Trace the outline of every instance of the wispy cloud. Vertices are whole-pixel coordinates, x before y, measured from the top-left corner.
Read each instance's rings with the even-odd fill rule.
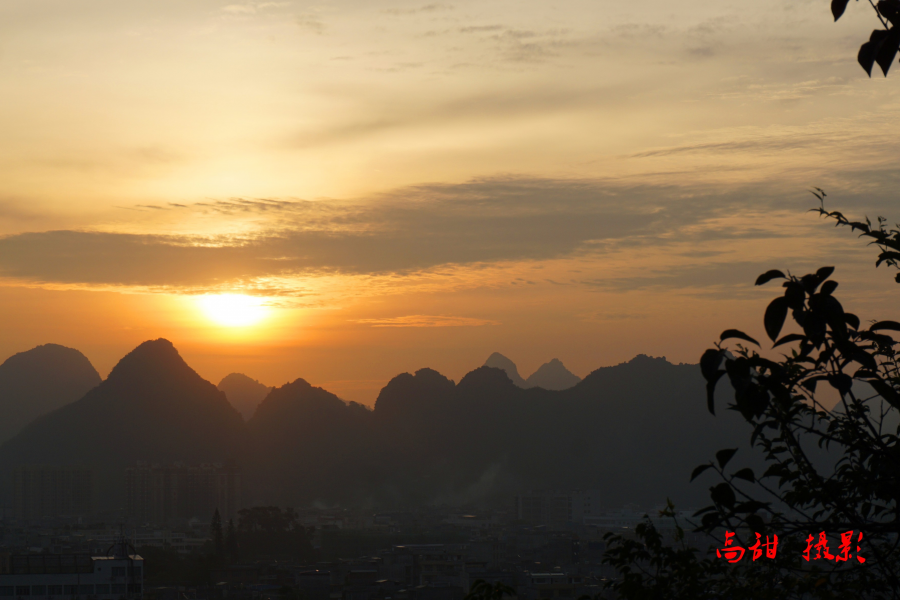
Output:
[[[325,33],[326,25],[324,21],[317,15],[313,13],[307,13],[296,16],[295,23],[302,29],[321,35]]]
[[[580,257],[602,262],[604,257],[623,250],[668,248],[681,266],[599,278],[512,276],[510,285],[569,285],[618,290],[742,284],[757,274],[758,265],[723,253],[726,244],[749,240],[789,240],[807,234],[777,222],[787,202],[803,190],[785,190],[780,182],[728,186],[693,184],[685,187],[645,181],[495,177],[454,184],[428,184],[408,187],[352,201],[221,198],[192,204],[172,203],[146,206],[144,215],[168,214],[178,220],[209,213],[219,219],[258,222],[258,228],[239,235],[183,235],[64,230],[23,233],[0,237],[0,276],[36,283],[94,286],[139,286],[169,290],[206,288],[238,284],[280,288],[293,278],[333,275],[363,276],[408,275],[454,266],[477,268],[519,261],[538,262]],[[875,182],[886,190],[896,183],[897,173],[886,168],[856,175],[870,186],[857,193],[843,193],[843,208],[869,201]],[[797,206],[796,213],[811,205],[812,199]],[[685,243],[704,244],[687,249]],[[686,250],[703,252],[692,257]]]
[[[386,318],[357,319],[352,322],[369,325],[373,327],[450,327],[496,325],[500,322],[491,320],[466,317],[450,316],[409,315],[400,317]]]
[[[395,16],[404,16],[428,13],[435,13],[439,12],[450,11],[455,8],[453,5],[444,3],[432,3],[411,8],[392,8],[384,9],[380,12]]]

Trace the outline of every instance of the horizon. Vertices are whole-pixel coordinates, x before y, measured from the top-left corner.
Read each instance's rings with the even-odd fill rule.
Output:
[[[691,364],[728,327],[762,337],[761,314],[776,290],[752,286],[757,275],[775,267],[801,273],[834,264],[842,300],[864,320],[889,316],[894,303],[889,273],[871,268],[876,255],[853,235],[805,212],[816,205],[812,185],[828,191],[828,208],[855,217],[895,216],[895,140],[881,124],[897,111],[894,78],[867,77],[855,62],[857,42],[869,35],[872,15],[852,9],[837,23],[818,4],[689,2],[676,10],[661,0],[630,6],[576,2],[558,6],[538,2],[362,3],[345,0],[321,6],[251,0],[127,6],[100,0],[76,7],[61,0],[4,4],[0,123],[7,134],[0,163],[4,188],[0,200],[0,357],[50,341],[81,350],[103,374],[141,340],[171,338],[193,367],[214,381],[234,371],[271,383],[301,374],[347,399],[369,404],[394,374],[434,365],[457,378],[473,367],[472,357],[501,351],[528,372],[555,356],[577,375],[645,353]]]
[[[194,368],[189,359],[182,355],[177,344],[172,345],[187,365],[206,381],[218,386],[223,379],[231,375],[243,375],[269,388],[275,389],[302,379],[311,385],[333,393],[346,402],[356,402],[373,409],[377,398],[372,398],[370,402],[362,402],[356,399],[344,398],[328,387],[327,383],[321,383],[312,381],[300,374],[281,383],[264,381],[248,373],[240,371],[233,371],[217,378],[206,377],[203,373]],[[420,367],[396,373],[387,380],[378,388],[379,392],[395,377],[404,373],[412,374],[422,369],[430,369],[439,373],[457,384],[466,375],[479,368],[486,366],[486,362],[495,354],[499,354],[513,363],[522,379],[526,380],[537,372],[543,366],[550,364],[555,360],[559,360],[568,371],[572,372],[559,357],[554,357],[545,361],[530,371],[523,370],[521,366],[508,356],[498,352],[494,352],[483,361],[471,367],[461,374],[451,375],[433,365],[424,365]],[[687,364],[696,366],[697,363],[677,363],[669,361],[666,356],[654,356],[644,353],[639,353],[629,359],[612,365],[600,365],[581,375],[577,373],[571,373],[582,380],[598,369],[613,367],[629,363],[642,356],[652,359],[661,359],[673,365],[683,365]],[[47,342],[4,358],[0,359],[0,365],[17,354],[21,354],[45,345],[59,345],[52,342]],[[102,381],[106,380],[112,368],[105,372],[97,370]],[[161,340],[172,342],[163,337],[156,340],[146,340],[140,344]],[[123,354],[122,358],[137,347]],[[91,357],[84,355],[89,361]],[[91,364],[96,370],[96,365]],[[80,352],[77,348],[71,348]]]

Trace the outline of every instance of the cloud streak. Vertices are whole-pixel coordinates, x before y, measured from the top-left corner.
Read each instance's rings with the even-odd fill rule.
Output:
[[[466,317],[450,316],[408,315],[406,316],[387,318],[378,318],[358,319],[353,321],[354,323],[365,324],[375,327],[424,327],[428,328],[439,327],[450,327],[496,325],[500,323],[497,321]]]
[[[520,178],[477,179],[461,184],[434,184],[409,187],[351,203],[318,200],[229,199],[185,205],[171,204],[148,207],[155,214],[173,210],[173,214],[208,213],[243,220],[252,215],[261,223],[260,230],[240,236],[200,236],[64,230],[23,233],[0,238],[0,276],[29,282],[176,289],[216,288],[284,278],[324,275],[379,275],[424,272],[442,267],[465,265],[473,268],[518,261],[539,261],[581,256],[600,261],[607,252],[639,247],[658,249],[687,241],[706,242],[783,237],[786,233],[774,227],[762,228],[750,223],[723,225],[719,220],[752,208],[756,213],[777,210],[784,201],[784,191],[759,185],[718,191],[695,185],[689,188],[651,184],[627,185],[614,181]],[[619,281],[572,281],[591,287],[639,287],[709,281],[709,275],[704,270],[687,277],[687,273],[645,273]]]

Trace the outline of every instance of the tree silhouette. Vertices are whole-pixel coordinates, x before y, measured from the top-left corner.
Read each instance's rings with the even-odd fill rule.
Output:
[[[219,511],[216,509],[213,515],[210,526],[210,534],[213,544],[214,553],[217,558],[220,558],[224,556],[224,543],[222,523]]]
[[[225,535],[224,546],[225,544],[225,552],[228,559],[233,561],[238,560],[238,544],[236,528],[233,519],[229,519]]]
[[[607,561],[622,573],[614,585],[622,598],[653,598],[652,594],[668,588],[665,598],[900,598],[900,437],[900,366],[894,337],[900,329],[896,321],[879,321],[864,327],[857,316],[845,310],[834,294],[839,284],[830,278],[835,268],[826,267],[800,277],[774,269],[757,277],[756,286],[781,280],[783,293],[768,303],[762,323],[772,349],[761,355],[758,340],[737,329],[724,330],[717,344],[702,355],[700,367],[707,382],[707,408],[715,415],[715,388],[724,379],[730,384],[734,402],[727,407],[740,413],[752,428],[749,444],[764,453],[768,468],[761,474],[749,468],[728,469],[737,447],[717,452],[715,461],[695,468],[691,480],[710,469],[721,481],[709,489],[712,504],[693,515],[702,519],[698,529],[710,533],[735,532],[734,545],[748,549],[752,543],[777,535],[781,541],[775,558],[730,564],[686,548],[678,552],[663,544],[651,522],[637,530],[639,541],[610,535]],[[816,212],[875,240],[881,251],[877,264],[900,265],[900,230],[887,230],[881,218],[878,226],[846,219],[841,213],[826,211],[822,203]],[[822,532],[831,544],[819,561],[806,552]],[[825,405],[826,387],[838,398],[836,406]],[[703,595],[697,595],[696,582],[702,582]],[[825,195],[818,189],[814,193],[823,203]],[[782,353],[780,358],[769,358],[773,351]]]
[[[464,600],[502,600],[504,596],[515,596],[516,592],[513,588],[499,581],[494,583],[493,585],[482,579],[478,579],[471,585],[469,593],[465,596]]]

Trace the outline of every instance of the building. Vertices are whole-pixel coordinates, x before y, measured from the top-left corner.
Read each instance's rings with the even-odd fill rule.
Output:
[[[554,527],[561,527],[571,524],[582,524],[586,518],[599,514],[601,493],[599,490],[575,490],[571,491],[534,491],[516,496],[516,508],[517,518],[532,525],[544,525]]]
[[[143,559],[138,555],[117,554],[113,556],[97,556],[70,554],[33,554],[29,555],[8,555],[0,558],[0,600],[33,600],[37,598],[45,600],[116,600],[141,600],[143,591]]]
[[[140,523],[162,524],[194,518],[209,519],[217,508],[223,520],[236,517],[241,507],[240,500],[241,475],[234,462],[227,463],[204,464],[193,466],[182,463],[164,466],[156,464],[140,463],[126,469],[125,475],[127,512],[130,518]]]
[[[74,517],[90,515],[93,509],[94,475],[90,469],[74,466],[64,466],[35,465],[18,467],[13,470],[13,517],[28,519],[51,517]]]
[[[459,588],[463,593],[468,591],[469,583],[466,571],[466,546],[459,544],[411,544],[407,545],[394,545],[390,551],[381,552],[383,563],[381,571],[392,580],[399,581],[411,586],[450,587]]]

